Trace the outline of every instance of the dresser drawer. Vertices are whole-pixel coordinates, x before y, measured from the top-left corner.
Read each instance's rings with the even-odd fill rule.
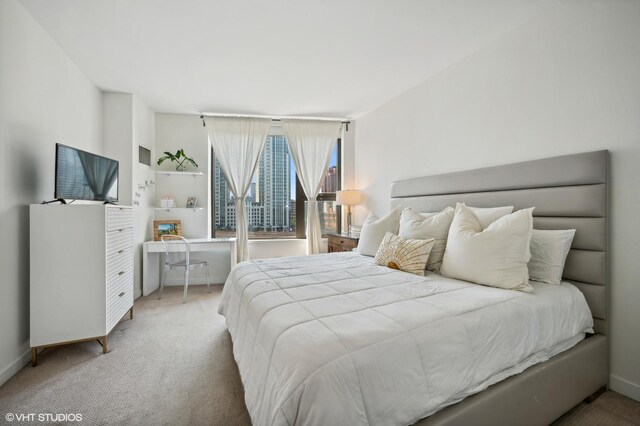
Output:
[[[134,263],[132,248],[128,247],[129,248],[122,249],[107,256],[106,269],[106,282],[108,287],[122,276],[128,271],[133,269],[133,261]]]
[[[124,290],[113,298],[107,300],[106,313],[106,330],[108,334],[113,328],[133,305],[133,285],[128,289]]]
[[[109,306],[117,300],[123,292],[127,292],[133,289],[134,283],[133,274],[133,270],[129,270],[110,283],[110,284],[106,289],[106,302],[108,306]]]
[[[108,206],[106,210],[106,215],[107,231],[115,231],[115,230],[131,228],[133,227],[133,210],[128,207]]]
[[[124,292],[127,292],[131,289],[133,289],[133,270],[131,269],[126,271],[125,271],[123,275],[119,276],[108,285],[106,289],[106,296],[107,306],[114,302],[113,301],[118,299],[119,295]]]
[[[125,228],[112,231],[108,231],[106,235],[106,252],[108,256],[116,252],[121,251],[127,248],[132,247],[133,241],[133,228]]]

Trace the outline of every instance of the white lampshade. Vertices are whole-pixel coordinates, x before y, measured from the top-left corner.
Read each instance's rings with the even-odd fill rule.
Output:
[[[336,192],[336,205],[357,205],[362,203],[362,195],[361,191],[357,190],[344,190]]]

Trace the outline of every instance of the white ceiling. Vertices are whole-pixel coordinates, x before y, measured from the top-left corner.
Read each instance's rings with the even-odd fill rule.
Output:
[[[104,90],[134,93],[156,111],[190,113],[209,112],[356,118],[382,104],[527,21],[560,0],[383,0],[240,0],[20,0],[26,8],[96,86]]]

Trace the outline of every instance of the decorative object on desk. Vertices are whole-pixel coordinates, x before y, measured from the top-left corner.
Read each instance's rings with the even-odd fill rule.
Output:
[[[172,196],[168,195],[163,197],[162,197],[160,201],[160,207],[163,208],[175,208],[176,204],[175,200]]]
[[[336,191],[336,205],[346,205],[348,210],[347,213],[347,230],[350,230],[351,222],[351,205],[358,205],[362,203],[362,195],[361,191],[357,190],[347,190]]]
[[[193,196],[190,197],[189,196],[187,202],[186,207],[189,208],[196,208],[197,202],[197,197]]]
[[[160,241],[162,235],[169,235],[182,236],[181,224],[181,220],[154,220],[154,241]]]
[[[177,163],[176,171],[186,171],[187,162],[196,168],[198,168],[198,164],[191,157],[187,157],[183,149],[179,149],[174,155],[170,152],[166,151],[164,156],[158,159],[157,164],[160,165],[166,160],[170,160]]]
[[[362,226],[354,225],[349,225],[348,231],[348,235],[354,238],[359,238],[362,228]]]

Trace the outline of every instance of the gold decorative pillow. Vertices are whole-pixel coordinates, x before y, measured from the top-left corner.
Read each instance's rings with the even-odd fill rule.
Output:
[[[403,239],[398,236],[391,233],[387,232],[375,256],[375,260],[377,264],[391,268],[423,276],[425,272],[425,267],[436,239]]]

